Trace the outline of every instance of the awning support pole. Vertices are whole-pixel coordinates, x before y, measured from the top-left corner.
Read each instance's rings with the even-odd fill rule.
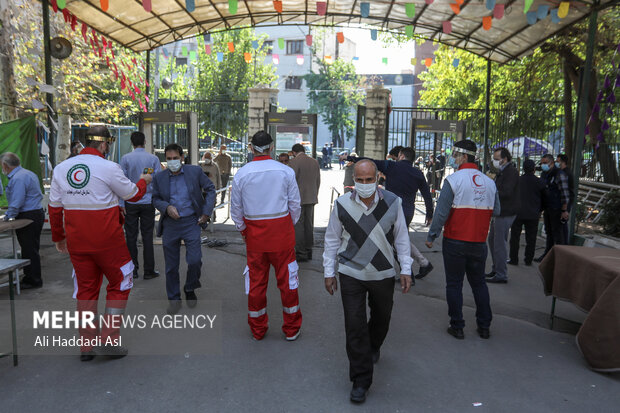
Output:
[[[149,96],[150,90],[150,85],[151,81],[150,74],[150,63],[151,61],[150,56],[151,58],[150,50],[146,50],[146,83],[147,81],[146,88],[146,96]],[[145,104],[148,112],[149,108],[149,101],[145,102]]]
[[[45,83],[49,85],[53,85],[53,76],[51,62],[50,32],[49,11],[49,0],[42,0],[43,33],[44,55]],[[50,133],[48,141],[50,150],[49,159],[53,167],[55,166],[56,156],[55,157],[56,147],[56,132],[53,125],[52,115],[53,101],[53,95],[49,93],[46,93],[46,101],[49,106],[47,109],[47,122]]]
[[[491,66],[492,62],[489,58],[487,61],[487,69],[486,90],[485,109],[484,132],[484,160],[483,171],[489,163],[489,141],[490,111],[491,80]]]

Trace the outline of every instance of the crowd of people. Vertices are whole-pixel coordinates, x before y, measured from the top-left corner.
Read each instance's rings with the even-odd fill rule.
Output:
[[[474,141],[464,140],[454,143],[448,157],[434,159],[442,174],[430,178],[442,184],[435,205],[428,179],[417,165],[414,148],[394,147],[384,161],[349,155],[345,160],[345,193],[334,202],[325,235],[323,259],[325,290],[332,296],[338,288],[338,274],[343,305],[352,402],[362,403],[372,382],[374,365],[380,358],[380,350],[389,330],[395,280],[399,280],[403,294],[433,270],[433,266],[412,242],[408,232],[415,213],[415,199],[419,191],[425,203],[425,224],[430,227],[425,244],[430,249],[443,231],[442,249],[449,320],[448,333],[457,339],[465,339],[462,288],[466,276],[475,297],[477,334],[489,340],[492,314],[487,283],[508,283],[508,265],[518,265],[520,236],[525,227],[525,265],[541,260],[554,244],[567,244],[567,218],[575,200],[566,156],[544,155],[540,161],[541,177],[535,175],[536,163],[525,159],[521,177],[508,149],[496,148],[486,174],[476,161],[478,149]],[[120,164],[105,159],[115,139],[103,125],[88,129],[84,144],[74,145],[71,156],[54,168],[48,207],[53,242],[59,252],[68,254],[73,265],[78,310],[96,312],[103,276],[108,280],[105,317],[121,317],[135,278],[148,280],[160,276],[155,266],[153,238],[157,210],[160,216],[156,233],[162,239],[169,315],[179,312],[183,301],[179,274],[181,242],[185,244],[187,271],[182,290],[187,307],[196,307],[202,269],[201,231],[211,219],[219,189],[223,203],[233,164],[224,144],[216,157],[207,151],[198,165],[184,164],[184,149],[176,143],[166,145],[164,170],[156,156],[145,151],[145,136],[137,131],[130,136],[134,150],[122,157]],[[301,334],[302,316],[298,291],[300,263],[313,259],[314,233],[314,211],[321,182],[321,167],[329,166],[331,145],[322,148],[325,166],[306,154],[304,146],[296,143],[289,152],[272,159],[274,141],[268,133],[261,131],[251,137],[252,160],[235,173],[230,192],[230,215],[246,246],[245,291],[248,297],[248,323],[254,340],[262,340],[269,329],[266,298],[270,267],[274,267],[281,298],[283,319],[282,331],[286,340],[295,341]],[[21,288],[40,288],[43,284],[39,251],[40,237],[44,219],[41,187],[36,174],[21,167],[19,156],[6,152],[0,159],[3,173],[10,179],[6,191],[9,207],[4,220],[27,218],[33,222],[16,232],[23,256],[32,262],[25,270]],[[79,357],[86,362],[101,354],[117,359],[129,353],[123,346],[83,346]],[[79,329],[82,337],[118,338],[120,330],[113,327]],[[542,212],[547,236],[544,254],[534,259],[537,231]],[[142,266],[138,252],[138,234],[142,236]],[[492,258],[491,272],[486,273],[487,252]],[[444,177],[446,165],[455,171]],[[414,261],[420,269],[412,278]]]

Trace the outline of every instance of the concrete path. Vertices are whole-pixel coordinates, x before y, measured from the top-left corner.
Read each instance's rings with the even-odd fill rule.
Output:
[[[230,245],[215,249],[203,248],[203,288],[198,291],[199,300],[219,300],[222,304],[222,347],[218,354],[180,356],[132,356],[119,360],[96,360],[82,364],[76,356],[21,356],[19,367],[13,368],[9,358],[0,359],[0,412],[166,412],[170,411],[207,412],[423,412],[617,412],[620,405],[620,376],[595,373],[589,370],[576,346],[573,334],[548,329],[549,298],[544,296],[535,267],[509,267],[509,284],[490,286],[494,315],[491,340],[482,340],[476,335],[473,302],[468,286],[464,288],[465,295],[466,339],[458,342],[445,332],[448,322],[444,291],[442,255],[438,247],[426,254],[436,268],[426,279],[419,281],[411,293],[403,295],[397,289],[391,327],[375,371],[373,386],[364,405],[356,406],[347,401],[350,387],[344,341],[344,325],[340,296],[328,296],[324,289],[321,263],[322,229],[317,227],[314,261],[300,264],[300,299],[304,319],[301,337],[295,342],[285,342],[280,331],[281,315],[278,292],[272,277],[268,293],[270,330],[262,342],[251,341],[248,325],[242,273],[245,263],[243,242],[231,225],[218,224],[214,238],[229,240]],[[72,287],[70,261],[54,251],[49,233],[42,238],[45,288],[22,293],[18,300],[53,298],[71,300]],[[165,300],[165,278],[150,280],[137,279],[129,300]],[[329,209],[329,186],[342,184],[342,171],[324,171],[321,203],[317,208],[317,226],[324,226]],[[8,303],[3,301],[0,317],[0,352],[10,349],[10,336],[6,328],[8,321]],[[577,321],[584,315],[569,304],[563,303],[558,306],[558,315]],[[421,232],[411,235],[417,246],[422,247],[425,234]],[[163,272],[163,254],[156,253],[157,268]],[[564,322],[559,328],[574,333],[574,324]],[[1,288],[0,301],[8,298],[7,288]]]

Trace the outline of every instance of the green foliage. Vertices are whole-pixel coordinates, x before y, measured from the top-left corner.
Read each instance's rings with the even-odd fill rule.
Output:
[[[337,59],[333,64],[327,64],[324,60],[316,58],[315,61],[318,67],[318,73],[310,73],[304,76],[309,90],[308,97],[310,104],[309,113],[316,113],[322,116],[324,121],[332,135],[332,141],[338,146],[343,146],[346,135],[351,138],[355,129],[355,120],[352,116],[355,112],[355,106],[362,103],[364,95],[361,91],[361,82],[355,71],[354,65],[341,59]]]
[[[601,205],[602,211],[600,221],[604,228],[604,234],[620,238],[620,190],[616,189],[608,193],[602,206]]]

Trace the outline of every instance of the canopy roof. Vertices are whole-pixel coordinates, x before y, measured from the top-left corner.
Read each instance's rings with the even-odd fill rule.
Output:
[[[140,0],[109,0],[109,8],[104,13],[98,0],[66,0],[67,8],[80,20],[118,43],[138,52],[152,49],[162,45],[199,34],[234,28],[239,28],[260,25],[286,25],[305,24],[309,25],[364,26],[381,30],[404,31],[406,26],[413,25],[415,36],[461,48],[501,63],[518,58],[529,53],[548,38],[586,17],[595,9],[600,9],[618,4],[619,0],[583,0],[571,1],[568,14],[557,23],[552,22],[549,15],[533,24],[529,24],[523,11],[525,0],[498,0],[496,4],[503,4],[506,10],[502,19],[492,19],[492,26],[488,31],[483,28],[482,19],[486,16],[493,16],[493,11],[486,9],[486,0],[460,0],[460,14],[455,14],[450,4],[456,0],[406,0],[402,1],[386,0],[364,0],[370,4],[369,17],[361,17],[359,0],[328,0],[325,15],[318,15],[316,1],[302,0],[283,0],[282,13],[277,13],[271,0],[238,0],[237,14],[230,14],[228,0],[195,0],[195,10],[189,13],[184,0],[151,0],[152,12],[146,12]],[[529,11],[535,11],[545,5],[554,10],[561,4],[559,0],[534,0]],[[415,3],[416,9],[414,18],[407,17],[405,3]],[[443,33],[443,24],[446,20],[451,22],[452,30],[450,34]]]

